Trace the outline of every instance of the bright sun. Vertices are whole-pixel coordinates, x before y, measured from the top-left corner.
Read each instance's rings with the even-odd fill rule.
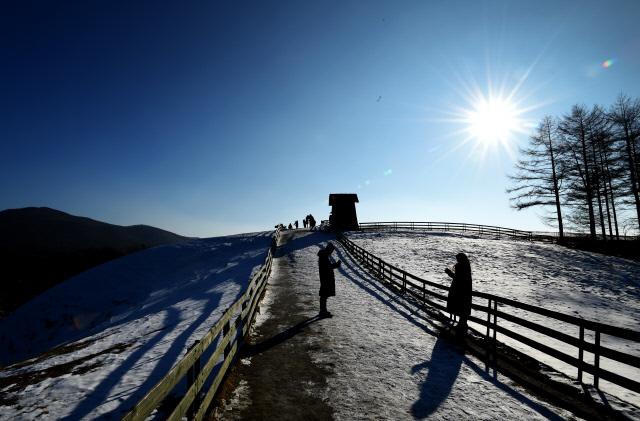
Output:
[[[507,99],[500,97],[490,97],[486,98],[478,98],[474,104],[472,109],[466,111],[464,121],[467,126],[468,135],[475,140],[485,146],[500,144],[507,145],[515,133],[522,132],[524,123],[520,118],[521,111],[518,110],[517,106]]]
[[[451,150],[442,155],[443,158],[463,147],[468,153],[467,157],[482,162],[490,154],[497,154],[502,157],[502,152],[506,153],[510,158],[515,159],[517,147],[522,137],[529,135],[533,126],[529,116],[530,112],[544,105],[546,103],[531,104],[532,92],[523,92],[523,87],[534,65],[517,78],[513,75],[505,75],[498,84],[493,78],[487,77],[486,85],[480,86],[472,75],[465,78],[454,74],[456,81],[447,81],[452,90],[460,96],[464,104],[443,110],[446,117],[439,121],[455,123],[456,128],[449,136],[457,140]]]

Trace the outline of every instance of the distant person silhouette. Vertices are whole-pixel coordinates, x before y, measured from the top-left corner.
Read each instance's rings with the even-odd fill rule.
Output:
[[[306,228],[307,228],[308,222],[307,223],[307,218],[306,216],[303,220],[303,227]]]
[[[326,247],[322,249],[317,253],[318,257],[318,262],[320,282],[320,288],[319,292],[320,300],[320,317],[332,317],[331,313],[327,311],[327,298],[335,295],[335,279],[333,270],[341,266],[341,260],[334,263],[331,262],[330,256],[336,248],[330,241]]]
[[[299,220],[295,220],[294,225],[296,230],[297,229],[298,229],[299,226],[298,221]]]
[[[309,218],[309,224],[311,229],[315,228],[316,222],[313,216],[310,213]]]
[[[288,228],[290,230],[294,229],[293,228],[291,223],[289,223]]]
[[[460,320],[457,329],[457,333],[461,335],[466,333],[467,325],[467,320],[471,312],[472,292],[472,280],[470,264],[467,256],[463,253],[458,253],[456,257],[457,262],[453,271],[446,267],[445,272],[453,279],[450,288],[447,300],[447,310],[452,313],[459,316]]]

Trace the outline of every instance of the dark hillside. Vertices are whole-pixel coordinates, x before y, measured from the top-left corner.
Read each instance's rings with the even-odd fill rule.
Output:
[[[75,216],[49,208],[25,208],[0,211],[0,316],[13,310],[27,300],[71,276],[112,259],[153,246],[183,241],[187,238],[160,229],[144,225],[126,226],[115,225],[93,220],[89,218]]]

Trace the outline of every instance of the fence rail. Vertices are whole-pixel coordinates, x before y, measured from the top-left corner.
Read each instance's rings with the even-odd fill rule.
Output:
[[[190,420],[202,420],[228,369],[251,326],[256,312],[257,305],[271,272],[273,255],[279,235],[279,229],[273,235],[272,246],[269,250],[264,264],[254,273],[244,294],[226,310],[221,317],[209,331],[187,351],[186,355],[123,417],[123,421],[145,420],[162,402],[173,389],[186,377],[187,381],[187,391],[173,411],[166,419],[171,420],[180,420],[185,416]],[[213,370],[218,365],[220,365],[210,387],[202,397],[203,389]],[[202,367],[201,361],[206,351],[213,352]],[[212,351],[209,347],[219,338]],[[220,357],[224,358],[219,362]]]
[[[619,372],[614,372],[602,368],[600,358],[606,358],[635,368],[640,370],[640,357],[601,345],[602,334],[640,343],[640,332],[584,319],[555,311],[490,294],[475,291],[471,294],[477,300],[486,300],[486,304],[472,303],[472,309],[487,315],[480,317],[472,315],[468,319],[486,328],[486,332],[475,331],[485,338],[487,359],[495,358],[496,338],[497,332],[572,366],[577,369],[577,380],[583,384],[583,372],[593,375],[593,384],[598,389],[600,378],[640,394],[640,381],[630,378]],[[403,293],[407,293],[419,300],[453,317],[442,302],[446,302],[449,287],[423,279],[388,263],[359,246],[340,233],[338,239],[348,252],[360,262],[363,267],[380,279],[392,284]],[[566,353],[561,350],[540,342],[497,323],[499,319],[536,332],[574,347],[578,349],[578,357]],[[523,319],[509,310],[514,308],[530,312],[576,326],[579,337],[572,336],[564,331],[560,331],[533,321]],[[588,342],[585,337],[585,331],[593,331],[594,342]],[[593,354],[593,363],[585,361],[585,352]]]
[[[475,224],[444,222],[416,222],[399,221],[397,222],[369,222],[359,223],[359,229],[364,230],[410,230],[470,233],[482,235],[491,235],[501,237],[540,241],[557,242],[559,239],[559,232],[528,231],[495,226]],[[589,233],[584,233],[564,232],[565,239],[575,238],[576,239],[589,239]],[[640,236],[624,235],[607,236],[608,239],[632,241],[640,240]],[[603,239],[602,235],[598,234],[597,239]]]
[[[522,239],[531,240],[533,236],[533,232],[495,226],[461,223],[439,222],[367,222],[358,224],[361,230],[412,230],[431,231],[460,232],[484,235],[495,235],[499,237],[517,238]]]

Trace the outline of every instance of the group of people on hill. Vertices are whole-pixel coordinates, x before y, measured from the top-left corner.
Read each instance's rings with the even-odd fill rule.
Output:
[[[314,217],[310,214],[303,219],[303,227],[305,228],[314,229],[316,225],[316,221]],[[299,227],[299,223],[297,219],[293,223],[289,223],[287,227],[281,223],[275,226],[276,229],[287,230],[298,229]]]
[[[458,253],[456,256],[456,263],[453,268],[446,268],[444,271],[452,280],[447,300],[447,309],[449,313],[459,316],[459,321],[456,327],[456,335],[464,335],[467,330],[467,320],[470,315],[472,298],[472,280],[470,264],[469,260],[465,253]],[[329,258],[335,249],[335,245],[331,241],[317,252],[320,283],[320,288],[319,292],[320,300],[320,317],[332,317],[332,315],[327,309],[327,301],[328,297],[335,296],[335,284],[334,269],[341,267],[341,260],[334,262]]]

